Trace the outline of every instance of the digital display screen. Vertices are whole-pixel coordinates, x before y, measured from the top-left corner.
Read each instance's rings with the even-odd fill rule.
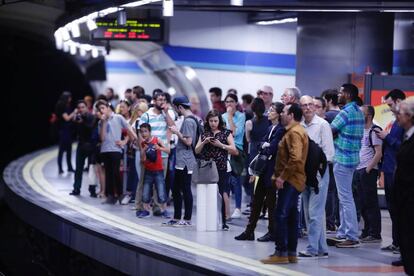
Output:
[[[128,40],[151,41],[163,41],[164,25],[164,21],[157,19],[127,19],[126,24],[124,25],[118,25],[117,19],[109,19],[97,18],[96,21],[97,28],[92,33],[92,39],[99,40]]]

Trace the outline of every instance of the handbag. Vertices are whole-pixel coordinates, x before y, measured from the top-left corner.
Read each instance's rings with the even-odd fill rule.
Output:
[[[250,163],[249,166],[250,171],[253,175],[258,176],[259,176],[264,173],[264,172],[266,168],[267,162],[269,158],[268,156],[259,152]]]
[[[232,171],[235,175],[240,176],[241,176],[246,166],[246,154],[244,151],[237,149],[238,151],[238,155],[232,155],[230,158],[230,163]]]
[[[95,172],[95,165],[91,164],[89,167],[88,176],[89,179],[91,184],[97,184],[97,176]]]
[[[192,182],[195,184],[214,184],[218,183],[219,179],[218,171],[217,169],[216,162],[213,160],[203,160],[199,159],[198,161],[197,159],[197,165],[196,165],[192,175]]]

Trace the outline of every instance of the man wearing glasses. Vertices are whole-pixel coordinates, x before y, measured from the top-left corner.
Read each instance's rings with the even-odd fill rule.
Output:
[[[299,89],[299,88],[294,87],[292,88],[286,88],[281,96],[281,100],[283,104],[288,105],[288,104],[295,103],[299,104],[299,101],[301,97],[301,92]]]
[[[265,107],[265,111],[264,115],[266,115],[267,116],[269,108],[271,107],[273,98],[273,91],[272,87],[265,85],[257,92],[258,97],[262,99],[264,101]]]

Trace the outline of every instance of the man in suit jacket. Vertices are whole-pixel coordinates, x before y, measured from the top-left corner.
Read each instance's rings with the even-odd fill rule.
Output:
[[[392,200],[395,205],[397,214],[399,214],[397,218],[397,234],[400,246],[401,256],[405,271],[409,275],[414,275],[414,236],[412,230],[414,226],[414,173],[413,169],[414,159],[414,98],[410,98],[403,101],[401,104],[397,114],[397,120],[400,125],[405,131],[403,142],[396,156],[397,164],[395,175],[394,191]]]

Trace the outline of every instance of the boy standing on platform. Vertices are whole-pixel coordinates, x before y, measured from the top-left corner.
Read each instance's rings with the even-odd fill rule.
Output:
[[[161,155],[161,151],[169,154],[169,148],[164,146],[161,140],[151,135],[151,126],[147,123],[143,123],[140,127],[140,133],[143,139],[142,143],[141,160],[144,161],[144,168],[143,193],[142,200],[145,210],[140,213],[139,218],[151,217],[150,209],[151,193],[154,183],[157,192],[160,209],[163,217],[167,217],[166,204],[167,200],[166,189],[163,171],[163,164]]]

